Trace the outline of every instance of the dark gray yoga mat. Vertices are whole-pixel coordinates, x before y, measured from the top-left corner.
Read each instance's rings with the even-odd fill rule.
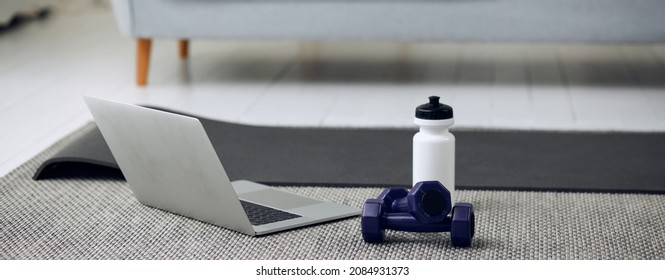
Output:
[[[665,133],[576,133],[516,131],[456,131],[456,188],[463,189],[622,192],[665,193]],[[416,129],[358,129],[266,127],[242,125],[200,118],[231,180],[246,179],[273,185],[367,186],[411,185],[411,140]],[[114,175],[121,177],[116,164],[98,129],[93,129],[41,165],[33,178],[41,179],[97,175]]]

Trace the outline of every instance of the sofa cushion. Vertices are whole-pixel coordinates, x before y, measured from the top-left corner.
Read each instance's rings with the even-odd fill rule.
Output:
[[[250,1],[176,0],[114,0],[114,7],[121,26],[127,35],[132,37],[260,39],[349,40],[402,40],[419,41],[441,40],[484,41],[582,41],[605,42],[657,42],[665,40],[665,1],[659,0],[424,0],[401,1],[395,0],[254,0]]]

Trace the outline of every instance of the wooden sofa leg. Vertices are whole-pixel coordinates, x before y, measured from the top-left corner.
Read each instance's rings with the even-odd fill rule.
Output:
[[[145,86],[148,80],[149,66],[150,56],[151,50],[152,40],[148,38],[138,38],[137,41],[136,66],[136,84],[139,86]]]
[[[179,39],[179,56],[181,59],[185,59],[188,57],[189,49],[189,41],[185,39],[181,39],[180,41]]]

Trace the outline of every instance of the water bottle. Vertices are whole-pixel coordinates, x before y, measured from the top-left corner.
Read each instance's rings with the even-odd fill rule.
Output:
[[[420,127],[420,131],[413,136],[413,185],[421,181],[427,181],[436,180],[443,184],[450,192],[452,203],[455,204],[455,138],[453,134],[449,132],[449,128],[454,124],[453,113],[453,107],[439,103],[439,96],[429,96],[429,103],[421,105],[416,108],[415,119],[415,124]]]

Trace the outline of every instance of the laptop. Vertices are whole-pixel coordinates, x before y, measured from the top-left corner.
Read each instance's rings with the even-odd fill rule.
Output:
[[[230,181],[222,164],[223,158],[219,158],[201,123],[197,118],[86,96],[85,101],[111,151],[137,200],[142,204],[250,235],[256,236],[359,215],[360,209],[336,203],[305,197],[246,180]]]

